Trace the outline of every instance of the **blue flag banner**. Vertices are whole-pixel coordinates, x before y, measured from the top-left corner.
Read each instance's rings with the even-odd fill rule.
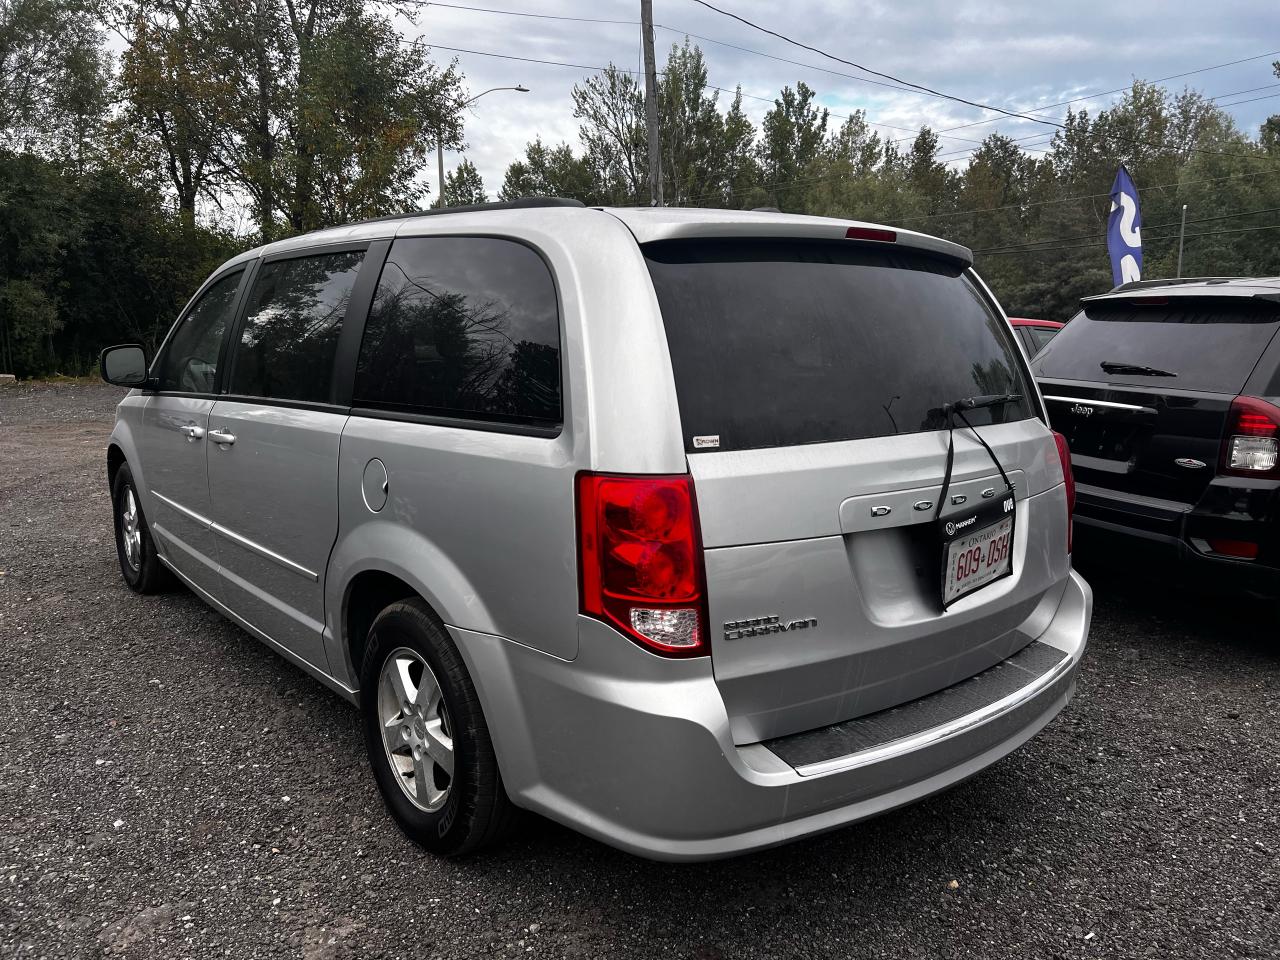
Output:
[[[1107,242],[1115,285],[1141,279],[1142,262],[1141,225],[1138,191],[1123,164],[1118,170],[1110,195],[1112,200],[1107,231]]]

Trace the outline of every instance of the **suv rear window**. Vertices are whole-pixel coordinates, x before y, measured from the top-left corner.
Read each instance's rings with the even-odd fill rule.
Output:
[[[1121,299],[1089,303],[1037,356],[1031,367],[1037,377],[1239,394],[1280,323],[1280,305],[1241,298],[1175,296],[1142,303]],[[1127,371],[1106,372],[1101,363],[1137,365],[1173,376]]]
[[[1008,325],[992,311],[959,265],[905,249],[870,249],[847,242],[736,240],[663,241],[643,248],[664,318],[687,449],[737,450],[866,438],[941,429],[940,406],[963,397],[1009,393],[1030,393]],[[976,425],[1029,418],[1032,407],[1024,401],[970,412],[969,420]],[[718,437],[718,443],[693,443],[693,437]]]

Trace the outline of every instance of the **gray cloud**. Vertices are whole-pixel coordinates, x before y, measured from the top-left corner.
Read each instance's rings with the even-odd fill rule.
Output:
[[[1133,78],[1155,79],[1280,48],[1280,8],[1271,0],[1206,4],[1081,0],[1068,4],[926,0],[778,3],[755,0],[723,0],[723,5],[745,17],[875,69],[971,99],[1023,110],[1127,85]],[[495,92],[475,103],[466,122],[467,156],[477,165],[491,194],[499,188],[506,166],[537,136],[550,143],[578,141],[569,90],[587,75],[583,70],[436,51],[438,61],[457,56],[471,92],[523,82],[532,93]],[[539,59],[638,68],[640,48],[639,27],[494,15],[429,5],[411,22],[402,23],[405,34],[437,44]],[[946,101],[851,80],[814,69],[780,63],[714,43],[697,41],[706,54],[711,84],[769,99],[782,87],[803,79],[835,115],[865,108],[870,120],[914,130],[926,122],[936,129],[983,119],[992,114]],[[658,24],[842,73],[857,72],[748,28],[687,0],[655,0],[655,19]],[[626,20],[638,19],[639,3],[619,0],[459,0],[479,6],[565,16]],[[1176,90],[1187,84],[1211,96],[1278,82],[1271,69],[1271,57],[1168,82]],[[1018,138],[1044,134],[1026,142],[1035,149],[1053,128],[1006,118],[955,132],[942,148],[962,164],[964,150],[994,129]],[[1240,127],[1254,134],[1265,117],[1280,111],[1280,97],[1230,108]],[[656,32],[660,64],[681,33],[662,28]],[[748,98],[743,104],[757,124],[771,104]],[[1077,104],[1093,111],[1115,100],[1111,95]],[[1225,100],[1246,99],[1280,92],[1279,87]],[[461,155],[446,154],[446,168],[454,167]],[[910,136],[902,131],[881,129],[886,136]],[[1060,118],[1065,107],[1047,111]]]

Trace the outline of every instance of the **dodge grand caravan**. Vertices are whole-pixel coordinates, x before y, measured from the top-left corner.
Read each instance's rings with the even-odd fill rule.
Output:
[[[570,201],[530,200],[328,229],[248,251],[220,267],[195,295],[152,362],[131,344],[103,351],[104,376],[135,388],[121,401],[107,456],[121,570],[130,588],[149,593],[173,575],[228,618],[360,707],[371,766],[389,811],[410,837],[441,854],[465,854],[503,835],[517,807],[535,811],[630,852],[676,861],[731,855],[841,826],[929,795],[975,773],[1023,744],[1059,712],[1071,696],[1089,625],[1092,594],[1070,565],[1072,484],[1065,458],[1001,309],[973,271],[968,249],[924,235],[829,219],[728,211],[586,208]]]

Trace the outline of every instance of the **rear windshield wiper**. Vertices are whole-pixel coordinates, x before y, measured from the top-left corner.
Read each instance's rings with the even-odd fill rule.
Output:
[[[1024,398],[1022,394],[997,394],[964,398],[948,403],[941,407],[933,408],[928,411],[929,417],[934,421],[941,421],[943,429],[949,424],[953,414],[975,409],[995,407],[1018,402]]]
[[[1100,365],[1101,369],[1110,374],[1123,374],[1154,376],[1177,377],[1175,373],[1144,365],[1112,361],[1102,361]]]
[[[963,398],[947,405],[952,411],[962,411],[999,406],[1017,402],[1023,400],[1023,394],[997,394]]]

